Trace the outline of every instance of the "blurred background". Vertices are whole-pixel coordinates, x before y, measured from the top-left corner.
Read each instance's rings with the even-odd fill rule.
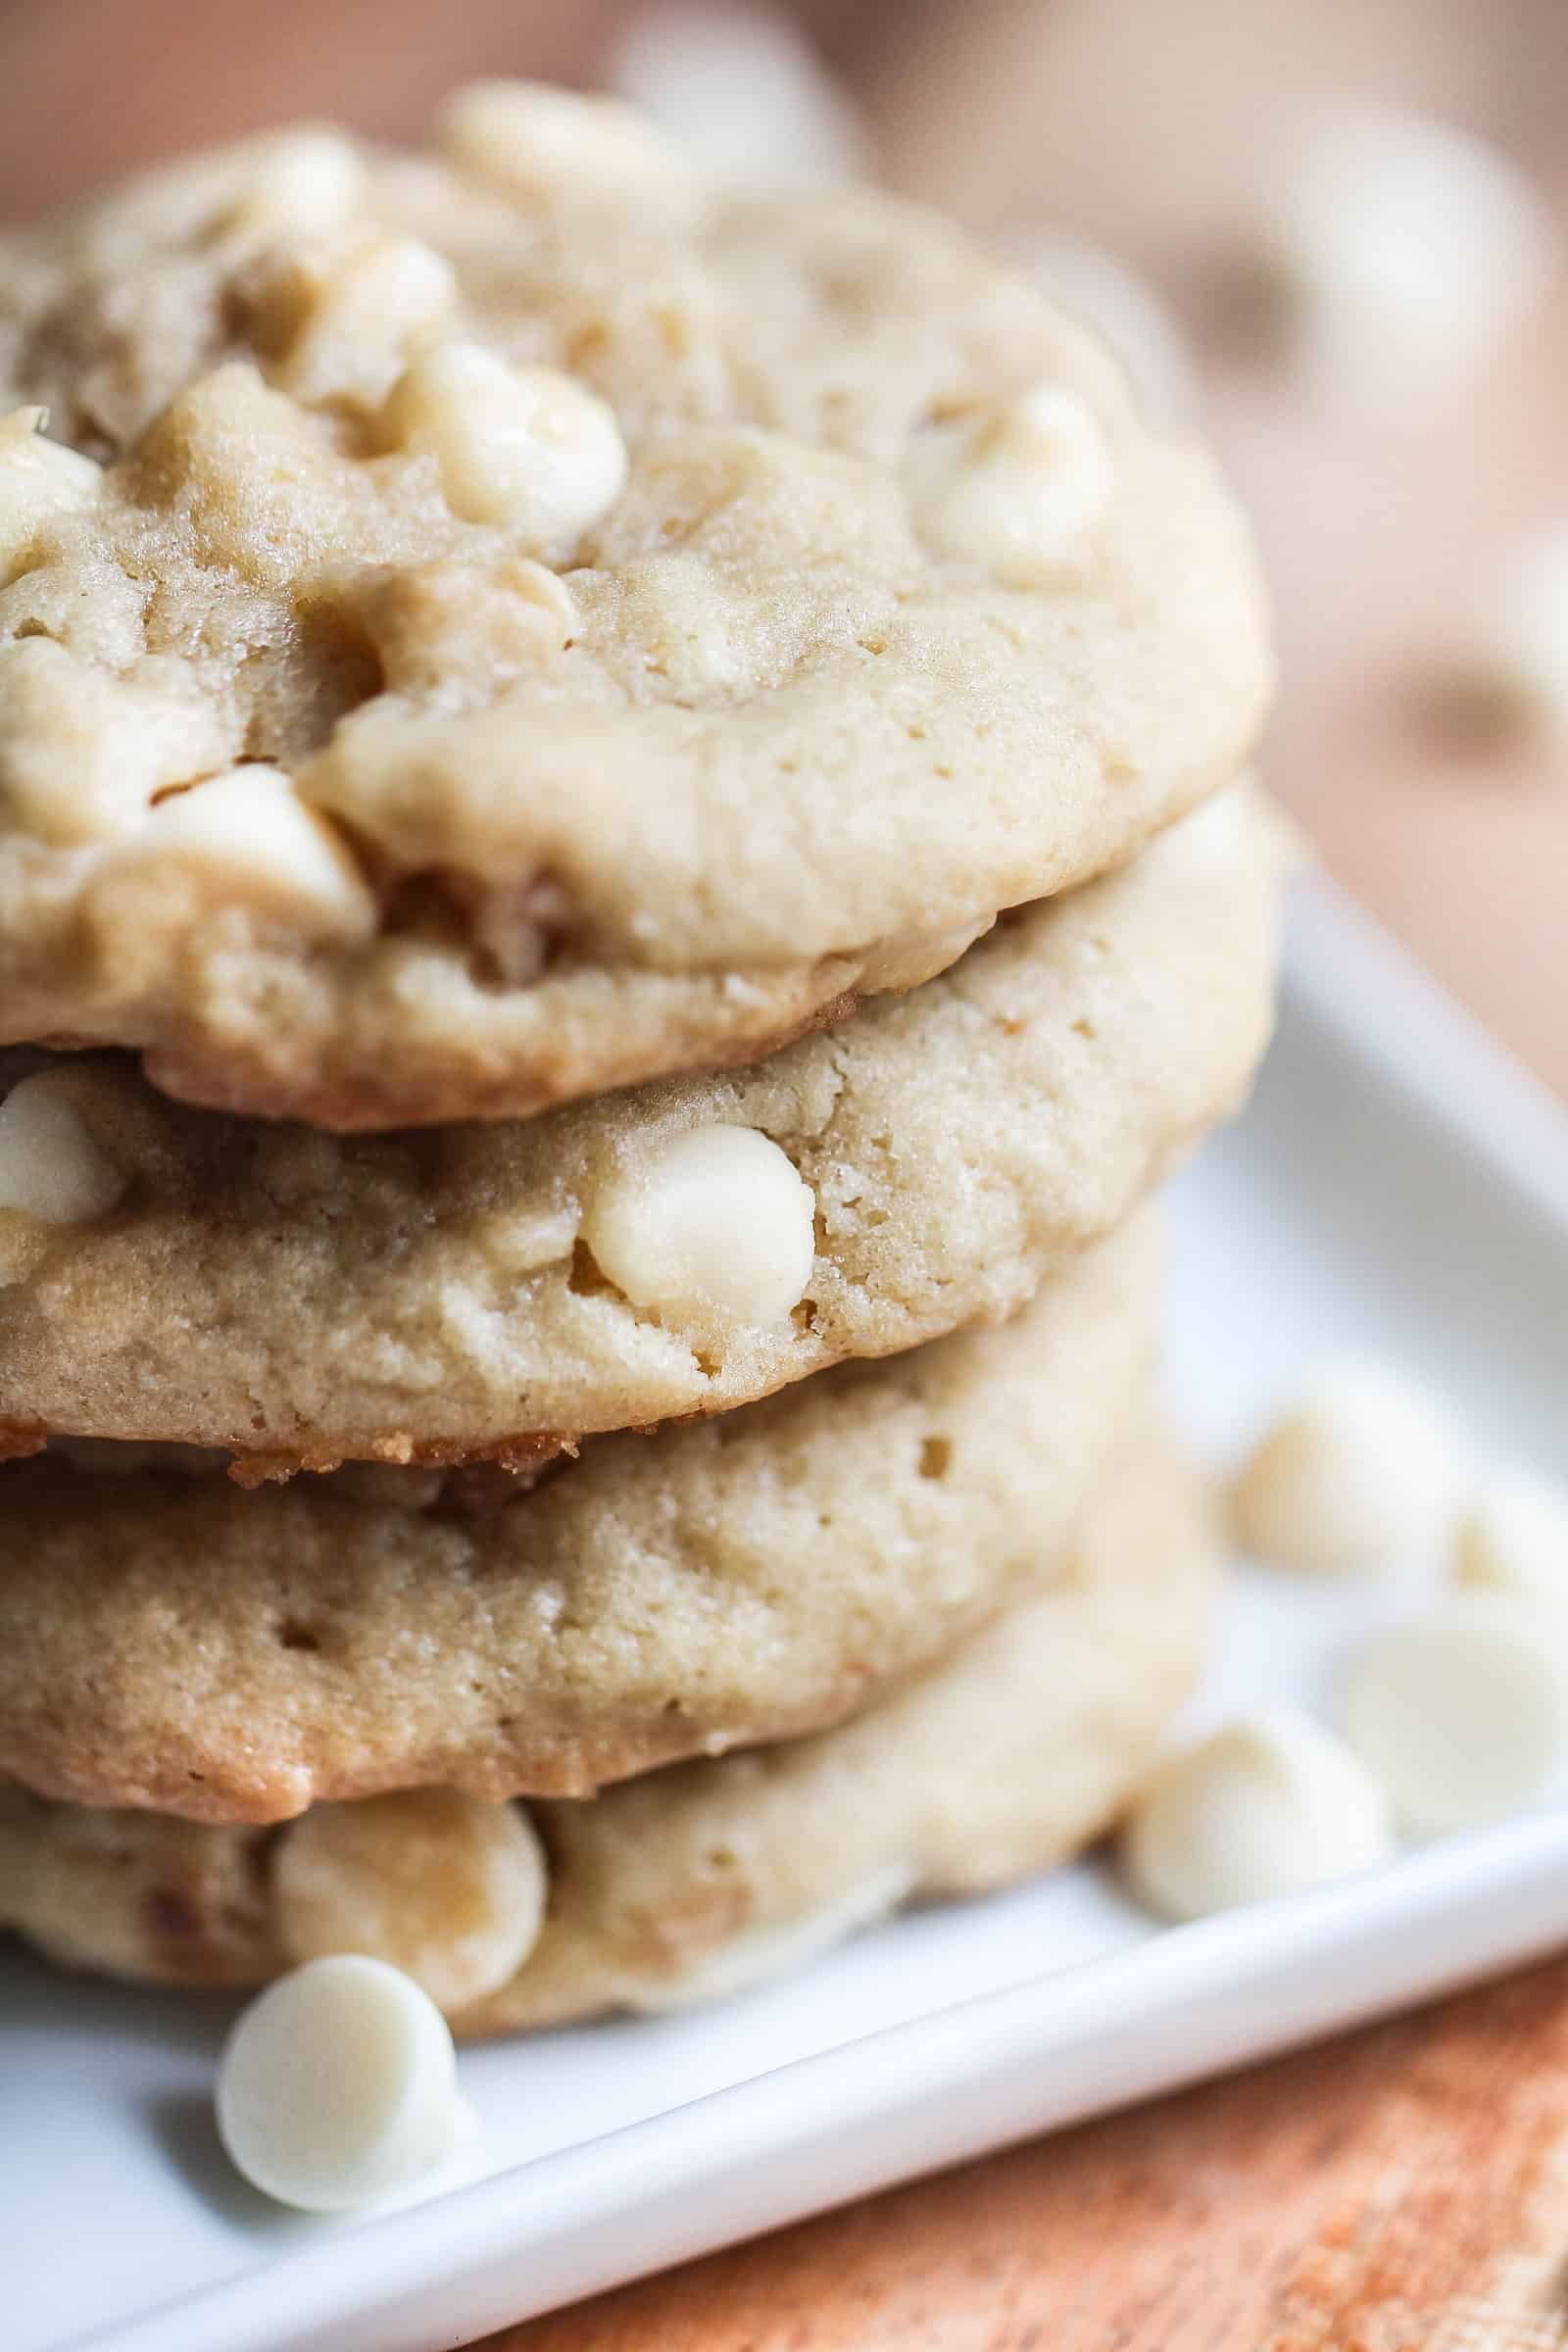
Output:
[[[157,155],[298,117],[333,117],[375,135],[416,134],[443,89],[476,74],[527,74],[623,89],[743,175],[789,181],[861,171],[945,207],[999,239],[1118,343],[1151,404],[1195,420],[1216,440],[1256,520],[1275,588],[1284,686],[1264,766],[1334,870],[1553,1086],[1568,1095],[1568,16],[1559,0],[808,0],[792,11],[587,0],[0,0],[0,212],[21,220]]]

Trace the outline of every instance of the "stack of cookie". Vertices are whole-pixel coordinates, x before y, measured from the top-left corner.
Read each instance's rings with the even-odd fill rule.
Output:
[[[1195,1491],[1151,1422],[1159,1275],[1147,1197],[1243,1094],[1268,1029],[1281,843],[1244,775],[1267,688],[1259,595],[1245,536],[1206,461],[1142,419],[1112,366],[1028,287],[938,221],[869,193],[748,200],[715,192],[623,109],[518,85],[460,96],[428,154],[378,154],[313,130],[192,161],[13,241],[0,261],[8,420],[0,450],[0,1416],[12,1460],[0,1474],[0,1918],[66,1960],[179,1983],[253,1983],[322,1950],[371,1950],[411,1970],[468,2032],[668,2003],[737,1985],[918,1894],[987,1886],[1044,1866],[1101,1831],[1143,1771],[1200,1656],[1210,1558]]]

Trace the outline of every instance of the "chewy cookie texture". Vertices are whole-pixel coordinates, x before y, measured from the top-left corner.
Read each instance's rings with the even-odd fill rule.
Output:
[[[376,152],[321,132],[275,138],[176,166],[0,245],[0,1024],[9,1039],[136,1048],[156,1084],[196,1102],[352,1129],[514,1114],[661,1072],[745,1061],[871,995],[941,970],[1004,909],[1102,870],[1239,770],[1254,738],[1268,676],[1259,595],[1245,533],[1203,457],[1140,420],[1113,368],[1018,277],[931,217],[864,191],[784,200],[726,196],[617,107],[514,86],[460,97],[426,153]]]
[[[509,2033],[617,2009],[659,2010],[723,1994],[789,1969],[915,1895],[972,1893],[1046,1867],[1103,1830],[1147,1769],[1200,1659],[1214,1574],[1213,1542],[1194,1483],[1166,1451],[1150,1446],[1120,1465],[1059,1580],[910,1689],[813,1738],[654,1773],[590,1800],[500,1808],[440,1791],[318,1809],[276,1834],[219,1828],[0,1796],[0,1917],[69,1963],[177,1984],[252,1984],[332,1949],[368,1952],[410,1972],[469,2035]]]
[[[23,1080],[0,1110],[0,1202],[33,1201],[0,1216],[0,1413],[19,1451],[53,1432],[214,1445],[247,1457],[250,1476],[347,1458],[538,1460],[580,1433],[732,1407],[847,1358],[888,1355],[973,1320],[1013,1313],[1086,1244],[1114,1225],[1239,1101],[1268,1035],[1282,854],[1281,828],[1250,794],[1230,792],[1168,832],[1125,870],[1004,921],[947,974],[740,1073],[662,1082],[518,1122],[381,1138],[337,1139],[178,1108],[105,1056],[74,1056]]]
[[[1054,1573],[1072,1529],[1148,1404],[1157,1302],[1155,1237],[1146,1219],[1079,1259],[1020,1318],[868,1365],[843,1367],[739,1412],[657,1432],[601,1439],[522,1492],[507,1475],[361,1469],[246,1494],[209,1463],[148,1464],[133,1447],[96,1447],[90,1468],[56,1453],[0,1469],[0,1772],[47,1794],[158,1808],[212,1820],[277,1820],[320,1799],[442,1783],[486,1795],[574,1793],[684,1755],[805,1731],[848,1713],[884,1684],[919,1670]]]
[[[1247,534],[1203,454],[1146,420],[1114,367],[1019,276],[937,220],[867,190],[772,198],[726,193],[614,103],[498,83],[459,94],[416,154],[307,129],[194,158],[0,242],[0,1922],[61,1960],[170,1984],[257,1984],[318,1962],[239,2032],[220,2103],[243,2171],[297,2193],[270,2069],[360,2014],[430,2045],[450,2125],[450,2039],[712,1998],[780,1972],[908,1900],[1003,1885],[1068,1855],[1124,1812],[1201,1659],[1213,1546],[1196,1483],[1152,1430],[1161,1287],[1151,1193],[1241,1101],[1268,1037],[1287,830],[1247,777],[1269,676],[1263,612]],[[302,2202],[329,2205],[369,2176],[347,2141]]]

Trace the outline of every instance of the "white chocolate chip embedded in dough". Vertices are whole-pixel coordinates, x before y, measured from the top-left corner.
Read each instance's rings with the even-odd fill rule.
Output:
[[[229,218],[229,224],[242,233],[273,239],[327,234],[343,226],[363,205],[367,180],[366,165],[351,141],[332,130],[304,128],[265,141],[256,148],[253,172]]]
[[[227,763],[232,748],[229,730],[218,706],[195,690],[173,692],[157,681],[119,678],[46,638],[24,638],[0,647],[0,709],[5,722],[0,754],[0,822],[59,847],[113,841],[136,832],[158,794]]]
[[[1114,490],[1113,456],[1100,419],[1079,394],[1064,385],[1043,383],[986,418],[934,427],[917,437],[909,453],[906,474],[917,527],[928,545],[953,558],[981,564],[1004,586],[1039,587],[1082,565]]]
[[[0,1209],[17,1211],[47,1224],[63,1226],[89,1224],[108,1214],[123,1195],[128,1178],[102,1148],[76,1106],[65,1070],[48,1070],[20,1080],[0,1103]]]
[[[1524,173],[1499,151],[1450,124],[1371,105],[1334,110],[1318,120],[1276,174],[1259,219],[1260,258],[1283,297],[1296,349],[1316,381],[1331,394],[1439,398],[1488,361],[1542,293],[1553,263],[1554,239],[1550,212]]]
[[[311,2211],[335,2212],[369,2204],[419,2178],[449,2153],[462,2133],[465,2112],[457,2093],[455,2056],[450,2031],[436,2006],[409,1978],[372,1956],[345,1955],[316,1960],[279,1979],[247,2007],[230,2033],[220,2061],[217,2092],[218,2127],[224,2148],[243,2177],[273,2199]]]
[[[611,509],[627,480],[627,450],[612,408],[567,374],[546,368],[515,368],[481,345],[451,339],[416,357],[393,389],[383,413],[383,428],[392,445],[435,458],[444,495],[455,513],[466,520],[503,525],[526,551],[568,546]]]
[[[1121,1829],[1119,1864],[1140,1898],[1164,1917],[1186,1920],[1295,1892],[1374,1867],[1392,1854],[1394,1841],[1390,1811],[1378,1782],[1340,1740],[1296,1707],[1278,1704],[1232,1723],[1165,1763],[1146,1786]]]
[[[1493,1474],[1463,1506],[1454,1534],[1453,1564],[1455,1579],[1460,1585],[1568,1607],[1568,1492],[1522,1471],[1506,1470]]]
[[[613,98],[586,96],[544,84],[493,79],[463,87],[449,102],[438,120],[438,140],[451,160],[526,203],[543,205],[564,194],[583,201],[687,198],[693,193],[690,172],[679,150],[632,108]]]
[[[368,409],[379,409],[417,346],[434,338],[449,320],[457,302],[457,273],[443,256],[418,239],[370,235],[335,245],[289,251],[267,275],[255,298],[259,339],[279,346],[270,373],[290,396],[310,406],[330,399],[349,399]]]
[[[132,892],[148,920],[155,920],[160,900],[172,906],[172,883],[177,878],[223,906],[246,906],[261,917],[276,919],[309,937],[349,941],[370,937],[377,925],[376,900],[328,823],[299,802],[289,778],[276,769],[253,762],[160,801],[138,833],[115,851],[92,885],[91,898],[99,914],[111,917]]]
[[[1454,1594],[1414,1621],[1391,1628],[1365,1643],[1346,1679],[1343,1721],[1350,1744],[1387,1789],[1400,1822],[1418,1833],[1438,1833],[1482,1825],[1538,1801],[1549,1791],[1562,1758],[1568,1716],[1568,1638],[1559,1612],[1499,1595]]]
[[[585,1206],[580,1234],[603,1274],[636,1306],[698,1317],[716,1312],[727,1320],[760,1326],[781,1324],[802,1298],[810,1278],[814,1253],[814,1197],[778,1145],[753,1128],[711,1123],[673,1137],[645,1155],[620,1163],[603,1180]]]
[[[304,1960],[345,1950],[368,1953],[406,1972],[446,2013],[455,2013],[508,1983],[531,1951],[543,1920],[548,1874],[539,1840],[524,1813],[513,1803],[484,1803],[455,1790],[427,1789],[313,1808],[281,1834],[272,1859],[271,1880],[279,1936],[293,1959]]]
[[[1245,1547],[1281,1566],[1335,1574],[1437,1566],[1448,1539],[1460,1496],[1465,1465],[1458,1434],[1440,1406],[1395,1371],[1376,1363],[1348,1360],[1324,1366],[1306,1393],[1267,1428],[1240,1472],[1231,1496],[1236,1534]]]
[[[45,437],[46,410],[26,407],[0,417],[0,585],[9,581],[39,526],[53,514],[89,509],[101,499],[104,483],[103,468],[92,459]]]

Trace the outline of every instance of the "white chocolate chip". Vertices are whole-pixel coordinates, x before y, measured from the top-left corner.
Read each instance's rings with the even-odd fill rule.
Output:
[[[1169,873],[1171,888],[1190,888],[1199,876],[1241,875],[1257,856],[1257,808],[1250,787],[1245,781],[1213,791],[1193,809],[1162,829],[1140,855],[1151,861],[1146,871]],[[1282,827],[1279,842],[1282,864],[1290,854]]]
[[[103,468],[92,459],[45,437],[46,410],[26,407],[0,417],[0,585],[12,579],[39,526],[52,514],[87,509],[97,503],[103,492]]]
[[[1568,525],[1558,524],[1522,543],[1470,619],[1470,642],[1455,648],[1448,699],[1459,700],[1506,733],[1543,736],[1559,742],[1568,737]]]
[[[1259,229],[1264,262],[1291,307],[1291,326],[1302,360],[1326,389],[1353,394],[1441,396],[1487,361],[1542,293],[1552,265],[1554,241],[1549,213],[1525,175],[1503,154],[1449,124],[1373,107],[1349,107],[1320,120],[1286,166],[1266,199]]]
[[[222,2144],[241,2175],[277,2201],[318,2212],[343,2211],[370,2203],[419,2178],[448,2154],[463,2132],[452,2036],[438,2009],[411,1980],[372,1956],[345,1955],[316,1960],[279,1979],[247,2007],[229,2034],[220,2066],[216,2111]]]
[[[639,10],[612,56],[608,79],[617,94],[639,109],[717,176],[735,186],[815,185],[867,176],[870,147],[858,116],[790,17],[769,7],[681,4]]]
[[[1374,1867],[1392,1854],[1393,1835],[1389,1807],[1377,1781],[1338,1740],[1298,1708],[1277,1704],[1229,1725],[1163,1764],[1141,1793],[1121,1831],[1119,1863],[1139,1897],[1164,1917],[1185,1920],[1302,1890]]]
[[[716,1313],[729,1320],[760,1326],[781,1324],[800,1300],[810,1278],[814,1252],[814,1197],[776,1143],[748,1127],[710,1123],[671,1138],[646,1155],[619,1164],[600,1185],[584,1208],[581,1234],[601,1271],[634,1305],[680,1315]]]
[[[1367,1642],[1350,1669],[1345,1689],[1344,1726],[1351,1745],[1384,1785],[1401,1822],[1417,1833],[1439,1833],[1488,1823],[1543,1798],[1552,1784],[1562,1753],[1568,1694],[1564,1672],[1567,1643],[1561,1613],[1501,1596],[1456,1593],[1417,1620],[1391,1629]]]
[[[277,918],[307,936],[349,940],[369,938],[377,922],[376,901],[348,853],[326,822],[300,803],[287,776],[262,763],[246,764],[160,802],[138,833],[115,851],[92,888],[101,910],[130,888],[141,897],[166,898],[175,876],[226,906],[245,905],[264,917]]]
[[[410,237],[373,236],[338,248],[289,253],[258,299],[263,333],[267,332],[269,312],[282,317],[282,350],[271,370],[276,381],[294,398],[308,404],[345,397],[372,410],[382,404],[417,346],[433,338],[449,319],[457,302],[457,274],[445,258],[423,242]]]
[[[1241,1470],[1233,1492],[1234,1522],[1240,1543],[1266,1560],[1288,1567],[1337,1574],[1380,1569],[1435,1567],[1448,1539],[1460,1499],[1464,1464],[1457,1433],[1440,1406],[1395,1372],[1379,1364],[1351,1360],[1324,1367],[1307,1393],[1268,1427]]]
[[[218,707],[195,692],[165,691],[158,683],[118,677],[42,637],[18,640],[0,648],[0,710],[6,721],[0,746],[0,805],[5,822],[56,847],[115,840],[137,831],[159,794],[227,762],[231,741]]]
[[[512,1979],[534,1946],[543,1919],[548,1878],[542,1848],[524,1813],[513,1803],[486,1804],[455,1790],[427,1789],[313,1808],[281,1834],[272,1863],[271,1880],[279,1936],[297,1961],[349,1950],[370,1954],[406,1972],[444,2012],[457,2013]]]
[[[919,1873],[906,1865],[892,1864],[802,1917],[740,1931],[688,1966],[668,1987],[640,1986],[631,1993],[629,2005],[645,2013],[661,2013],[726,1999],[778,1977],[797,1974],[839,1943],[892,1914],[913,1890]]]
[[[368,174],[362,158],[349,140],[331,130],[303,128],[259,144],[251,176],[230,217],[231,225],[243,233],[274,238],[327,234],[341,227],[362,207]]]
[[[1042,585],[1081,565],[1114,490],[1114,465],[1103,428],[1088,403],[1065,385],[1042,383],[1001,411],[982,418],[934,427],[918,436],[908,455],[907,479],[917,525],[928,544],[953,558],[981,564],[1004,585],[1024,588]]]
[[[15,1210],[47,1224],[67,1226],[92,1223],[107,1214],[123,1195],[128,1180],[96,1140],[74,1100],[67,1070],[48,1070],[20,1080],[0,1103],[0,1209]]]
[[[688,192],[691,177],[677,149],[631,108],[612,98],[586,96],[536,82],[497,80],[474,83],[457,92],[437,121],[440,143],[455,163],[498,184],[514,197],[540,206],[564,194],[585,199],[665,199]]]
[[[1147,412],[1154,417],[1173,419],[1191,417],[1200,403],[1197,368],[1180,329],[1149,285],[1109,251],[1068,235],[1030,234],[1009,240],[1009,248],[1020,266],[1066,312],[1099,335],[1124,368]]]
[[[1455,1578],[1462,1585],[1549,1603],[1568,1604],[1568,1492],[1523,1472],[1505,1471],[1494,1474],[1463,1507],[1454,1533],[1453,1563]]]
[[[567,547],[605,514],[619,495],[628,474],[626,446],[611,407],[570,376],[546,368],[517,368],[477,344],[450,340],[416,358],[386,402],[383,426],[394,445],[435,458],[444,495],[455,513],[466,520],[502,524],[529,553],[553,546]]]

